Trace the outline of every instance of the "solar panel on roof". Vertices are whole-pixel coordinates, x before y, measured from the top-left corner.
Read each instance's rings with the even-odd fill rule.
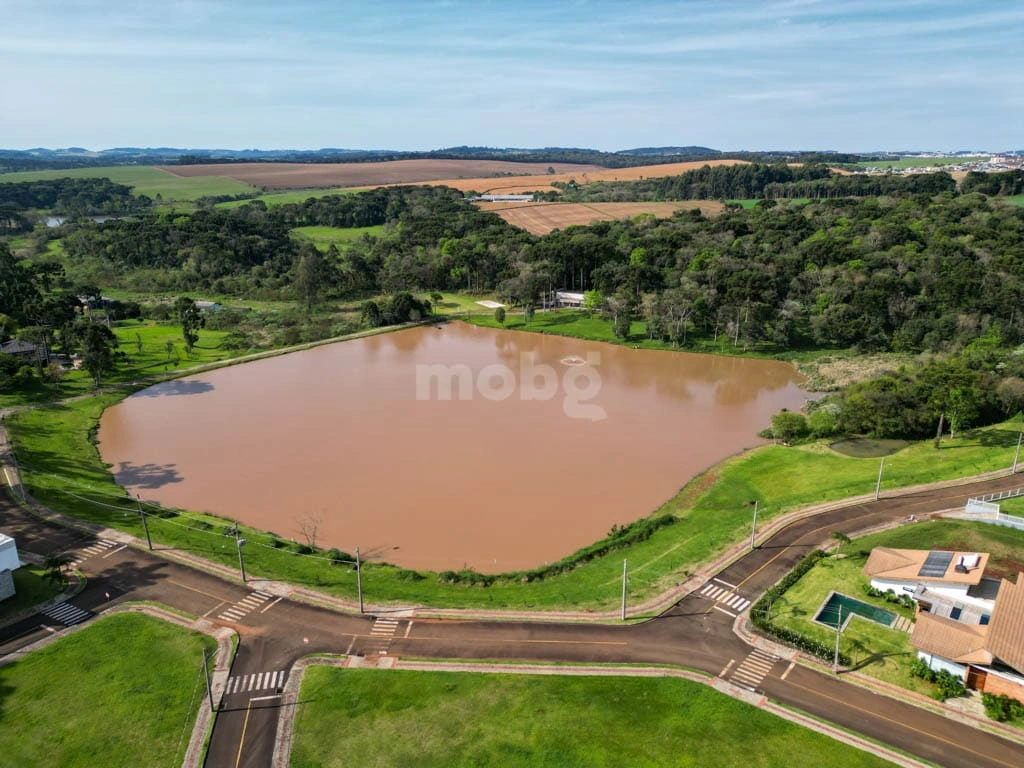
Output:
[[[935,578],[940,578],[944,576],[954,556],[954,552],[934,551],[929,553],[924,563],[918,573],[918,577]]]

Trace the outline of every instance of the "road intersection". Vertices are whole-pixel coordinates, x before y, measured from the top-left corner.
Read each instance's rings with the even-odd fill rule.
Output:
[[[837,508],[792,523],[712,576],[656,618],[634,625],[545,621],[543,615],[504,621],[448,619],[438,611],[380,609],[364,616],[309,603],[301,590],[259,581],[246,584],[168,558],[104,533],[100,536],[42,521],[7,499],[0,499],[0,522],[24,550],[45,556],[65,552],[75,559],[88,584],[60,614],[38,614],[0,630],[0,656],[12,653],[68,624],[87,620],[112,605],[147,600],[203,618],[213,626],[227,626],[238,632],[239,648],[225,684],[206,766],[270,766],[278,720],[282,712],[281,691],[296,661],[311,654],[344,654],[355,658],[404,657],[577,663],[670,665],[698,671],[747,696],[764,697],[939,765],[969,768],[1018,768],[1024,761],[1024,746],[942,714],[872,691],[813,665],[793,664],[794,652],[752,647],[734,628],[743,625],[742,611],[836,529],[851,533],[962,506],[968,496],[1019,486],[1021,477],[1005,476],[959,486],[939,488]]]

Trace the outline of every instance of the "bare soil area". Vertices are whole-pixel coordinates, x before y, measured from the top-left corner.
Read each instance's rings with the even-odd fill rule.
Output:
[[[651,214],[659,218],[669,218],[677,211],[698,208],[707,216],[716,215],[725,207],[720,203],[713,201],[679,201],[673,202],[621,203],[528,203],[524,204],[492,203],[479,203],[480,207],[497,213],[509,224],[526,230],[535,235],[541,235],[573,225],[586,225],[598,220],[615,220],[629,218],[643,214]]]

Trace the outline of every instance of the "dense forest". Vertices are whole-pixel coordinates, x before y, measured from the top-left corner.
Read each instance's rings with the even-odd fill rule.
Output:
[[[974,191],[958,193],[945,173],[916,176],[864,177],[893,183],[894,195],[813,199],[798,203],[764,198],[752,210],[732,206],[714,218],[684,209],[668,220],[646,216],[569,228],[538,237],[507,225],[498,215],[475,208],[458,191],[440,187],[398,187],[327,197],[271,208],[256,200],[235,210],[201,209],[191,213],[149,212],[103,223],[80,221],[61,230],[63,255],[39,248],[32,261],[19,262],[5,246],[0,250],[0,314],[8,316],[6,336],[17,326],[58,329],[75,318],[75,303],[110,286],[140,291],[193,292],[292,300],[309,313],[329,300],[369,300],[364,318],[372,324],[426,315],[431,307],[424,294],[441,290],[497,291],[509,304],[540,308],[555,289],[585,290],[590,310],[605,313],[622,339],[638,331],[683,348],[696,339],[721,341],[732,348],[779,352],[803,348],[845,348],[933,355],[880,378],[857,385],[818,406],[806,429],[819,434],[835,431],[916,437],[934,429],[939,414],[954,428],[1001,417],[1024,408],[1024,356],[1013,352],[1024,340],[1024,209]],[[766,194],[776,185],[849,184],[850,176],[835,176],[814,166],[803,169],[764,165],[724,174],[716,168],[651,183],[679,186],[689,196],[723,181]],[[379,227],[378,233],[322,251],[291,232],[305,226]],[[1015,174],[996,174],[968,185],[1006,193],[1020,182]]]
[[[58,216],[69,217],[92,215],[122,215],[143,211],[152,204],[146,196],[132,196],[131,187],[115,183],[106,178],[62,178],[60,179],[30,181],[11,183],[0,183],[0,231],[12,232],[29,231],[36,224],[36,211],[47,211]]]

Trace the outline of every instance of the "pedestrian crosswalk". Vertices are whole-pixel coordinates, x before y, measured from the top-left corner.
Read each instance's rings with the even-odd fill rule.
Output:
[[[110,540],[102,539],[91,545],[76,552],[73,560],[69,564],[72,569],[77,568],[82,562],[91,558],[102,554],[118,545],[118,542]]]
[[[219,620],[237,622],[272,598],[272,595],[259,591],[255,591],[223,611],[218,616]]]
[[[229,677],[224,691],[225,695],[254,692],[270,689],[275,690],[282,688],[287,677],[287,672],[282,670],[268,672],[256,673]]]
[[[90,618],[92,614],[68,602],[64,602],[49,606],[40,611],[49,618],[68,626],[72,626],[80,623]]]
[[[736,616],[750,605],[751,601],[737,594],[735,586],[714,579],[705,584],[699,592],[700,595],[716,603],[716,607],[732,616]],[[724,606],[732,610],[726,610],[719,606]]]
[[[729,680],[738,685],[752,689],[759,685],[780,658],[759,649],[753,649],[747,657],[731,674]]]
[[[375,621],[370,631],[371,638],[376,639],[378,642],[375,648],[375,652],[381,655],[387,655],[394,637],[401,621],[395,619],[378,617]]]

